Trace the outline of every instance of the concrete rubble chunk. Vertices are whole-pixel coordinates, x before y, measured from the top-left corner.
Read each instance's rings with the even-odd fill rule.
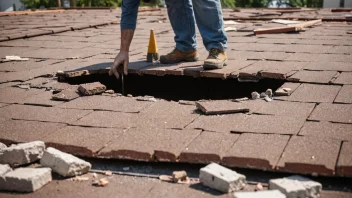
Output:
[[[179,181],[183,181],[187,179],[187,175],[186,171],[174,171],[172,174],[172,178],[175,183],[177,183]]]
[[[4,144],[0,142],[0,150],[6,148],[8,147]]]
[[[320,193],[322,189],[322,184],[321,184],[318,182],[316,182],[308,178],[297,175],[292,175],[294,176],[286,177],[286,179],[293,180],[301,182],[306,189],[306,197],[311,198],[316,198],[320,197]]]
[[[51,169],[49,168],[19,168],[15,170],[10,172],[9,172],[0,178],[0,190],[10,191],[23,192],[33,192],[39,189],[43,186],[52,181]]]
[[[11,146],[0,150],[0,163],[3,164],[8,164],[12,166],[17,165],[21,165],[33,162],[39,160],[43,155],[45,149],[45,145],[44,142],[40,141],[33,141],[35,142],[23,143],[15,145],[11,145]]]
[[[278,190],[266,190],[268,191],[251,192],[238,192],[234,193],[234,198],[286,198],[286,196]]]
[[[78,91],[83,95],[87,96],[88,95],[93,95],[102,93],[106,91],[106,86],[102,84],[99,82],[94,82],[92,83],[82,84],[78,87]]]
[[[81,175],[86,173],[90,170],[91,166],[91,164],[90,163],[80,159],[70,154],[62,152],[54,148],[48,147],[39,163],[43,166],[44,166],[52,168],[53,171],[61,175],[62,176],[67,177]]]
[[[272,190],[278,190],[280,191],[288,197],[286,198],[305,198],[306,194],[306,190],[304,186],[299,181],[293,180],[289,180],[285,178],[281,178],[279,179],[273,179],[269,181],[269,189]]]
[[[270,102],[273,100],[273,99],[268,96],[267,95],[264,99],[265,101]]]
[[[260,94],[257,92],[252,92],[251,95],[251,99],[254,100],[259,99],[260,98]]]
[[[268,97],[272,98],[273,94],[273,93],[272,89],[267,89],[266,92],[265,92]]]
[[[263,92],[260,94],[260,98],[264,98],[268,95],[264,92]]]
[[[320,193],[322,189],[322,185],[319,183],[304,177],[296,175],[292,176],[278,179],[273,179],[269,181],[269,189],[274,190],[278,190],[280,191],[288,197],[286,198],[316,198],[320,197]]]
[[[1,176],[13,170],[12,169],[12,168],[7,164],[0,164],[0,176]]]
[[[200,174],[199,178],[201,183],[206,186],[217,190],[226,193],[236,191],[242,189],[246,184],[246,177],[243,175],[231,170],[231,169],[226,168],[215,163],[212,163],[208,165],[207,166],[200,169]]]

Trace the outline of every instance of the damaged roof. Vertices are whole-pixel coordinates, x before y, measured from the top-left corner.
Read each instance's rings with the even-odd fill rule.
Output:
[[[48,145],[79,156],[147,161],[180,162],[203,164],[217,162],[227,166],[274,171],[344,177],[352,177],[351,147],[352,126],[352,27],[346,12],[332,12],[326,9],[281,9],[224,9],[224,19],[236,21],[224,26],[233,27],[238,30],[228,32],[228,66],[218,70],[204,71],[200,62],[165,65],[145,62],[150,28],[155,30],[160,55],[174,49],[173,34],[165,9],[140,10],[137,29],[130,50],[129,75],[167,76],[171,75],[201,78],[235,79],[244,83],[256,83],[262,79],[276,79],[285,82],[277,91],[272,102],[262,100],[230,101],[200,101],[199,105],[211,114],[234,113],[223,115],[208,115],[201,113],[193,102],[188,103],[160,100],[155,102],[141,101],[136,98],[108,94],[80,97],[74,94],[69,102],[51,100],[53,93],[45,90],[76,92],[78,86],[56,81],[55,74],[62,79],[107,72],[119,50],[120,38],[119,22],[120,10],[72,10],[31,13],[24,15],[0,16],[0,84],[0,141],[7,144],[37,140],[42,140]],[[287,25],[270,22],[274,19],[322,20],[322,24],[316,24],[302,31],[277,34],[265,34],[255,35],[253,31],[260,28],[283,27]],[[9,55],[14,55],[30,59],[27,61],[9,61],[4,58]],[[202,61],[208,53],[201,45],[199,49]],[[198,32],[198,43],[202,43]]]

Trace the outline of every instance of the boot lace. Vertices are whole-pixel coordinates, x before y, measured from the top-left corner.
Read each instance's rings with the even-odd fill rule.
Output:
[[[210,50],[209,53],[209,58],[213,59],[217,59],[219,55],[219,50],[214,48]]]

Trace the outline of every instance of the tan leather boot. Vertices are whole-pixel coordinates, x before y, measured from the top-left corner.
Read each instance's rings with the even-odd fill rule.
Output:
[[[209,55],[205,61],[204,60],[203,68],[206,70],[216,69],[220,69],[227,65],[227,60],[228,60],[226,52],[219,49],[214,48],[209,51]]]
[[[198,61],[198,55],[196,50],[187,53],[179,51],[178,49],[174,49],[172,52],[166,55],[164,55],[160,56],[160,63],[165,64],[169,64],[183,62],[191,62]]]

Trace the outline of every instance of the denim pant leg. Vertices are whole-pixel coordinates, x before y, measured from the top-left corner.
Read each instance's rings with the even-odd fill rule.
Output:
[[[207,50],[214,48],[225,50],[227,47],[227,38],[226,34],[224,30],[224,25],[221,4],[220,0],[192,0],[193,4],[196,22],[203,40],[203,43]]]
[[[193,8],[191,0],[166,0],[167,9],[170,22],[174,31],[175,35],[176,48],[180,51],[187,52],[197,49],[196,37],[195,22]]]

